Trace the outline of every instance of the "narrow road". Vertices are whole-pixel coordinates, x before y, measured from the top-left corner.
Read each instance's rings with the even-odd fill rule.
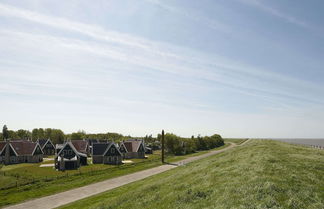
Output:
[[[190,157],[184,160],[170,164],[167,164],[130,174],[110,179],[100,182],[81,187],[63,192],[48,196],[24,202],[23,203],[7,207],[9,209],[49,209],[58,207],[72,202],[92,196],[118,187],[149,177],[188,163],[220,153],[228,150],[234,147],[241,146],[248,142],[248,140],[243,143],[239,145],[232,144],[224,149],[207,152],[208,153],[197,156]]]

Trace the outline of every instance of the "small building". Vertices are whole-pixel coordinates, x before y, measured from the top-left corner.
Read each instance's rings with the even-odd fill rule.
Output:
[[[153,149],[149,147],[145,147],[145,154],[153,154]]]
[[[0,145],[0,163],[3,163],[7,165],[11,164],[26,163],[38,163],[43,161],[43,152],[40,146],[37,142],[34,142],[26,140],[17,140],[13,141],[9,141],[1,142]]]
[[[51,140],[49,139],[41,139],[37,140],[37,141],[40,145],[45,156],[46,155],[55,155],[55,147]]]
[[[79,151],[76,148],[72,142],[66,142],[62,145],[57,145],[56,148],[57,152],[55,158],[55,168],[62,171],[67,170],[77,169],[82,165],[87,165],[87,154]]]
[[[130,140],[122,141],[120,144],[119,149],[125,159],[138,158],[145,158],[145,148],[144,141],[139,139],[128,139]]]
[[[93,164],[100,164],[98,163],[108,164],[117,165],[122,163],[122,158],[123,158],[122,154],[119,150],[115,143],[111,142],[107,142],[109,143],[93,143],[92,146],[92,160]]]

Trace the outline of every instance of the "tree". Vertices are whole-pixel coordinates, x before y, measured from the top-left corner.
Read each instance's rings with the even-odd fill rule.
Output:
[[[8,129],[6,125],[4,125],[3,128],[2,132],[3,138],[4,139],[8,139],[9,138],[9,134]]]
[[[19,129],[16,133],[18,137],[18,138],[22,139],[26,139],[30,138],[31,134],[30,131],[22,129]]]
[[[8,130],[8,137],[6,138],[15,139],[19,138],[19,137],[16,132],[12,130]]]
[[[77,131],[79,132],[75,132],[71,134],[71,140],[80,140],[84,139],[86,135],[84,131]]]
[[[63,143],[65,138],[65,135],[63,131],[59,129],[53,129],[52,128],[51,133],[50,137],[49,137],[54,144],[56,144]]]
[[[45,139],[49,139],[51,136],[52,129],[50,128],[46,128],[44,132],[44,137]]]
[[[44,129],[43,128],[39,128],[38,131],[38,139],[44,139],[45,137],[44,133]]]
[[[38,129],[36,128],[35,127],[32,131],[32,137],[33,141],[35,141],[39,139],[38,134]]]

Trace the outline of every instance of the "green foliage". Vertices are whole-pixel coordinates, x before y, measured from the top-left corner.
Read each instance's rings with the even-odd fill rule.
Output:
[[[19,138],[18,134],[14,131],[12,130],[8,130],[8,138],[11,139],[18,139]]]
[[[224,142],[221,136],[217,134],[210,136],[201,137],[199,134],[197,138],[196,139],[193,135],[191,138],[183,138],[171,133],[166,133],[165,136],[165,144],[167,152],[170,153],[177,155],[181,155],[195,152],[199,150],[206,150],[213,149],[217,147],[225,145],[224,144]]]
[[[19,129],[16,133],[19,139],[30,139],[32,135],[30,131],[22,129]]]
[[[32,136],[33,141],[35,141],[39,139],[49,139],[55,144],[59,143],[63,143],[65,138],[65,135],[63,131],[59,129],[55,129],[47,128],[45,130],[42,128],[38,128],[40,129],[34,128],[36,129],[33,129],[31,134]]]
[[[4,125],[3,128],[2,133],[3,139],[8,139],[9,137],[8,129],[6,125]]]
[[[80,140],[85,139],[86,135],[87,134],[83,131],[80,131],[72,133],[70,139],[73,140]]]
[[[65,136],[63,131],[59,129],[51,129],[51,131],[49,137],[54,144],[59,144],[64,142]]]

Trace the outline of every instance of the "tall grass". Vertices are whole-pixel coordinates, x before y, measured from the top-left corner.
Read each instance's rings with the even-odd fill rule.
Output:
[[[272,208],[281,209],[324,209],[324,151],[292,145],[277,141],[253,140],[243,146],[228,151],[163,173],[83,200],[68,205],[62,208],[149,208],[189,208],[208,208],[231,209],[249,208],[254,209]]]
[[[56,171],[52,168],[44,167],[39,167],[40,164],[21,164],[6,166],[2,168],[6,171],[0,171],[0,207],[11,204],[18,203],[22,201],[52,194],[83,186],[108,179],[154,167],[161,165],[161,160],[160,151],[156,151],[154,155],[149,155],[148,159],[132,159],[133,164],[126,164],[118,166],[98,164],[80,167],[82,168],[79,170],[74,170],[63,172]],[[181,156],[167,155],[167,162],[172,162],[184,159],[189,157],[206,153],[206,151]],[[220,149],[228,145],[218,148]]]

